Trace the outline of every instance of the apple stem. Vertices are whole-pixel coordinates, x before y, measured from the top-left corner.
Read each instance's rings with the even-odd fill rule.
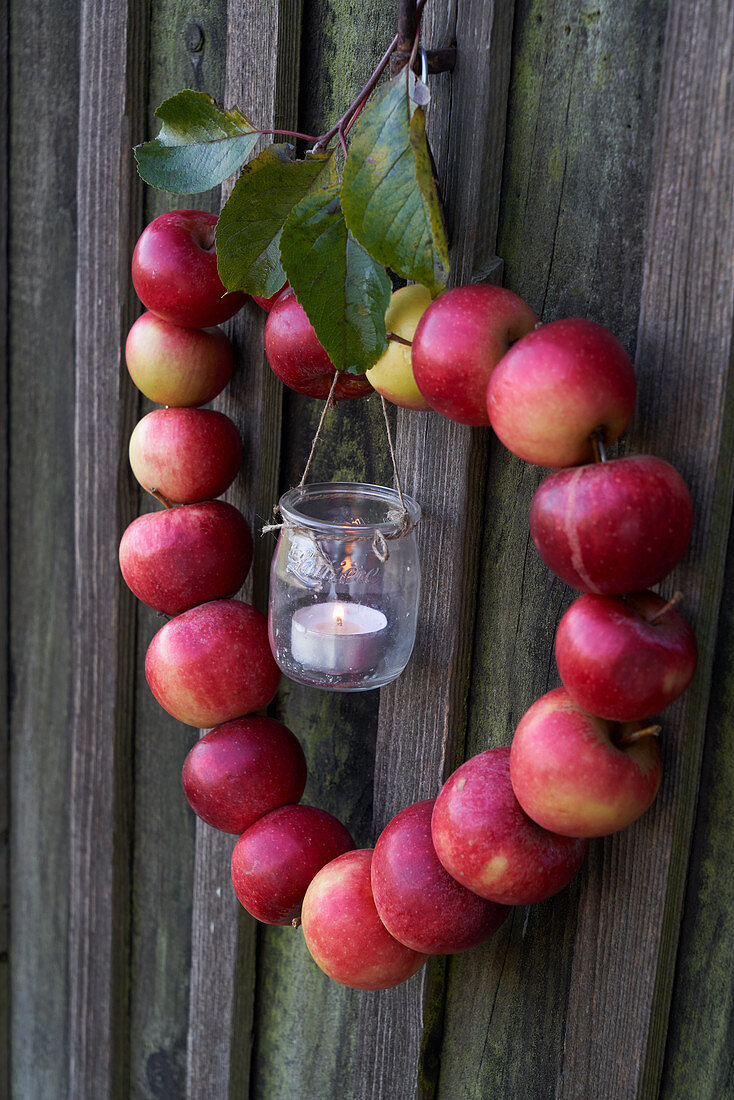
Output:
[[[608,461],[604,441],[604,434],[603,429],[598,428],[593,431],[591,437],[594,459],[595,463],[602,463]]]
[[[394,332],[388,331],[386,334],[388,340],[408,347],[412,347],[412,341],[406,339]]]
[[[299,917],[293,918],[291,922],[292,928],[296,929],[300,927],[302,922],[300,915]]]
[[[654,623],[664,616],[684,598],[682,592],[676,591],[663,607],[662,607],[647,621],[650,623]]]
[[[147,490],[154,498],[164,505],[166,509],[170,509],[174,507],[173,503],[156,488],[152,487]]]
[[[633,731],[622,737],[615,739],[615,742],[618,746],[631,744],[640,740],[646,737],[658,737],[662,729],[660,725],[654,724],[639,730]]]

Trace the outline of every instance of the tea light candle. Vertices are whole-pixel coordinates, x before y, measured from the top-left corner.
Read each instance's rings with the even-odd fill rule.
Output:
[[[382,612],[366,605],[354,603],[324,602],[301,608],[293,614],[291,630],[291,654],[302,666],[332,673],[344,673],[370,670],[378,663],[381,640],[380,635],[387,625],[387,618]]]

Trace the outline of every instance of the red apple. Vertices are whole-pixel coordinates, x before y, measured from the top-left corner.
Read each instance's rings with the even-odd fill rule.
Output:
[[[228,293],[218,276],[215,243],[216,215],[204,211],[190,210],[176,210],[160,216],[148,225],[137,242],[132,259],[132,277],[136,292],[146,308],[164,320],[183,327],[206,328],[222,323],[234,315],[244,303],[245,295],[240,292]]]
[[[432,836],[436,852],[445,869],[459,882],[482,897],[506,905],[525,905],[546,899],[564,888],[577,873],[585,857],[588,845],[585,840],[573,840],[542,828],[526,814],[514,794],[510,779],[510,748],[503,747],[485,751],[467,760],[447,780],[437,798],[432,821]]]
[[[191,609],[168,622],[155,635],[147,651],[145,663],[146,678],[153,694],[162,707],[182,722],[200,728],[208,728],[261,709],[269,703],[275,694],[280,678],[280,671],[275,663],[268,643],[266,618],[249,604],[234,600],[216,600]]]
[[[270,311],[265,327],[264,337],[266,357],[275,374],[290,388],[307,396],[323,399],[328,398],[333,380],[335,369],[319,341],[304,311],[297,301],[291,288],[282,293]],[[363,397],[374,391],[365,376],[341,372],[334,393],[334,399],[341,400]]]
[[[315,876],[306,893],[302,910],[302,926],[306,944],[315,962],[329,977],[343,985],[362,990],[374,990],[388,988],[401,983],[418,971],[428,957],[402,944],[387,931],[378,914],[372,894],[370,868],[372,857],[372,849],[359,849],[341,856],[329,863]]]
[[[222,724],[205,734],[192,748],[184,761],[182,779],[185,796],[197,816],[213,827],[227,833],[242,834],[259,819],[278,807],[298,802],[303,795],[307,774],[305,756],[298,740],[290,730],[272,718],[251,715]]]
[[[564,686],[573,700],[591,714],[614,721],[627,722],[645,718],[665,708],[685,691],[694,675],[697,663],[697,648],[694,634],[686,619],[657,593],[645,591],[621,598],[586,594],[578,598],[568,609],[559,623],[555,644],[556,661]]]
[[[435,800],[429,799],[409,806],[393,818],[382,832],[375,846],[371,871],[372,891],[379,916],[390,934],[407,946],[427,954],[453,953],[473,947],[489,938],[501,926],[509,912],[508,908],[480,897],[457,882],[444,868],[436,855],[431,836],[431,819]]]
[[[489,284],[460,286],[442,294],[427,308],[416,329],[412,347],[412,364],[414,377],[420,391],[431,407],[443,415],[462,424],[481,426],[489,424],[486,403],[487,385],[491,374],[512,343],[532,330],[537,321],[535,314],[523,300],[509,290]]]
[[[143,515],[132,522],[123,535],[119,550],[120,566],[124,579],[136,597],[149,606],[168,615],[176,615],[199,604],[235,594],[244,582],[252,560],[253,546],[249,527],[240,512],[229,504],[219,501],[208,501]]]
[[[310,883],[319,870],[338,856],[354,848],[354,842],[347,829],[332,815],[315,807],[299,805],[286,805],[273,810],[252,824],[235,844],[231,860],[232,882],[238,899],[245,909],[259,921],[270,924],[289,924],[300,915],[303,898]]]
[[[218,328],[201,329],[180,327],[163,320],[148,311],[136,320],[128,335],[125,352],[127,365],[132,380],[139,390],[152,401],[165,406],[188,407],[204,405],[222,391],[232,376],[234,361],[232,346],[227,336]]]
[[[286,281],[282,287],[274,294],[268,298],[264,298],[252,295],[253,300],[265,311],[269,312],[282,293],[289,288],[289,283]]]
[[[129,447],[130,466],[138,482],[149,491],[154,489],[172,503],[195,503],[219,496],[226,491],[237,475],[242,460],[242,442],[235,424],[225,415],[214,410],[169,408],[151,411],[137,424],[131,436]]]
[[[588,714],[573,701],[565,688],[557,688],[538,699],[524,715],[515,731],[510,758],[510,771],[514,791],[525,812],[541,826],[568,837],[599,837],[621,830],[641,816],[654,800],[661,778],[661,756],[656,736],[633,737],[646,727],[641,723],[615,724]]]
[[[593,457],[592,434],[597,431],[602,443],[609,444],[623,432],[634,410],[636,387],[633,366],[624,348],[606,328],[586,319],[566,319],[545,324],[524,336],[507,353],[492,375],[487,392],[487,406],[492,427],[507,448],[526,461],[549,467],[567,467],[590,461]]]
[[[672,570],[687,549],[692,529],[692,503],[686,483],[672,466],[654,456],[636,456],[559,471],[547,476],[536,492],[530,508],[530,532],[541,557],[556,575],[568,584],[584,592],[611,595],[640,591],[658,583]]]

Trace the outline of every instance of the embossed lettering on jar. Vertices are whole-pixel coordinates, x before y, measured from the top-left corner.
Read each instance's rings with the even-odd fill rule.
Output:
[[[362,691],[388,684],[402,672],[412,652],[416,631],[420,576],[415,534],[421,511],[416,501],[389,488],[364,484],[320,483],[292,490],[279,501],[283,525],[271,566],[269,633],[271,648],[281,670],[292,680],[330,690]]]

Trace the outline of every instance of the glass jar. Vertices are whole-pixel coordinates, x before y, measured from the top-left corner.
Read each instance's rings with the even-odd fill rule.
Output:
[[[420,585],[420,572],[414,528],[420,518],[420,506],[404,493],[405,517],[396,490],[368,484],[322,483],[291,490],[279,500],[283,523],[271,567],[269,609],[269,637],[275,660],[288,678],[312,686],[341,691],[361,691],[380,687],[394,680],[403,671],[414,646]]]

